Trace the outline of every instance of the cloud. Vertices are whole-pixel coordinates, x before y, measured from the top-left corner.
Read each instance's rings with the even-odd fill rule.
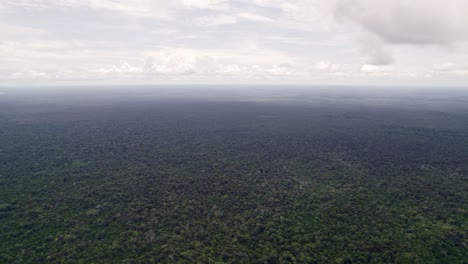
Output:
[[[202,9],[208,9],[222,11],[226,11],[230,10],[230,8],[229,1],[225,0],[181,0],[180,3],[182,6],[195,8]]]
[[[268,17],[255,14],[249,13],[240,13],[236,15],[238,16],[236,17],[243,19],[255,22],[270,23],[274,22],[274,20]]]
[[[299,74],[293,65],[287,64],[281,64],[279,65],[275,65],[270,69],[267,70],[267,73],[269,73],[273,75],[282,76],[290,76],[297,75]]]
[[[250,13],[238,13],[231,15],[223,14],[203,16],[204,17],[198,17],[194,19],[194,23],[199,26],[206,26],[211,27],[225,25],[230,25],[235,24],[239,22],[239,20],[243,20],[252,22],[267,23],[271,23],[275,21],[267,17]]]
[[[449,71],[455,69],[456,65],[456,64],[452,62],[448,62],[446,63],[438,64],[434,64],[433,67],[434,70],[441,71]]]
[[[127,62],[123,62],[118,65],[112,65],[108,67],[104,67],[96,69],[91,70],[89,71],[95,73],[100,74],[118,74],[139,73],[143,73],[143,68],[138,67],[131,65]]]
[[[451,45],[458,41],[468,39],[468,17],[465,12],[468,10],[468,1],[464,0],[448,0],[444,1],[438,0],[381,0],[377,1],[373,0],[341,0],[337,6],[336,10],[336,14],[339,19],[350,21],[360,26],[368,32],[374,34],[386,43],[395,44],[432,45]]]
[[[233,16],[227,15],[210,15],[212,16],[207,16],[199,17],[194,19],[194,23],[199,26],[206,26],[210,27],[214,26],[229,25],[236,24],[237,22],[237,18]]]
[[[431,75],[449,75],[462,77],[464,76],[468,76],[468,67],[465,67],[452,62],[445,62],[447,63],[435,64],[432,67]]]
[[[155,15],[163,17],[168,16],[169,12],[173,5],[174,1],[154,0],[156,1],[144,0],[89,0],[85,1],[79,0],[46,0],[40,1],[18,0],[13,1],[7,1],[6,5],[12,7],[18,7],[31,10],[49,9],[54,7],[71,8],[80,8],[84,7],[92,9],[105,10],[116,12],[131,16],[144,17]]]
[[[54,80],[58,79],[58,73],[54,74],[43,71],[27,70],[25,71],[15,71],[13,72],[0,74],[0,79],[3,80],[11,80],[15,81],[22,80],[26,80],[24,79],[37,81],[46,80]]]
[[[361,53],[365,56],[366,64],[375,65],[391,65],[393,62],[393,58],[390,50],[388,50],[383,42],[375,36],[367,34],[360,41],[360,45]]]
[[[304,37],[288,37],[276,35],[271,35],[273,36],[266,36],[265,38],[265,42],[270,43],[280,43],[284,44],[295,45],[308,46],[313,44],[314,43],[308,40]]]
[[[270,61],[265,61],[262,63],[260,59],[250,58],[258,63],[249,63],[244,57],[245,55],[234,50],[228,51],[211,51],[196,50],[170,49],[168,50],[153,52],[147,57],[144,69],[145,74],[152,75],[191,75],[214,76],[222,76],[226,75],[245,76],[265,75],[286,76],[294,75],[298,73],[294,66],[284,59],[272,57]],[[254,57],[259,55],[250,55],[250,57]]]
[[[458,76],[467,77],[468,77],[468,69],[462,69],[454,71],[454,74]]]
[[[186,56],[175,54],[163,54],[157,54],[154,56],[150,56],[146,58],[144,70],[145,73],[151,75],[189,75],[194,74],[196,69],[194,68],[196,58],[192,56]]]
[[[117,51],[91,50],[86,53],[80,52],[82,48],[87,49],[94,43],[86,43],[82,42],[74,44],[76,52],[67,52],[60,55],[56,55],[50,51],[58,51],[67,46],[66,42],[35,42],[19,44],[11,43],[0,47],[0,51],[4,50],[11,54],[10,67],[0,67],[0,79],[5,80],[113,80],[121,79],[136,80],[159,80],[170,77],[211,78],[231,76],[242,80],[267,77],[297,76],[301,74],[297,69],[302,67],[297,67],[290,62],[295,60],[273,50],[245,47],[241,49],[200,49],[162,48],[158,50],[143,51],[138,54],[139,58],[131,57]],[[28,62],[28,70],[23,69],[23,60]]]
[[[359,43],[361,54],[365,57],[365,64],[380,66],[390,65],[394,63],[392,52],[396,45],[424,46],[428,45],[452,47],[459,43],[468,39],[468,17],[465,13],[468,8],[468,0],[410,0],[340,0],[335,9],[335,17],[342,22],[347,21],[359,26],[364,31],[360,34],[364,36]]]
[[[2,18],[0,24],[0,79],[23,80],[116,80],[124,78],[130,81],[171,79],[175,80],[202,80],[208,82],[237,78],[247,82],[261,78],[272,80],[291,80],[295,82],[334,81],[341,78],[362,83],[379,78],[386,80],[398,78],[423,78],[424,74],[452,82],[462,83],[467,74],[468,46],[466,46],[468,21],[464,11],[468,4],[467,0],[332,0],[85,0],[0,0]],[[398,54],[403,57],[395,63]],[[445,54],[448,49],[453,53],[449,55]],[[437,46],[422,49],[426,45]]]
[[[50,8],[56,6],[71,8],[84,7],[92,9],[112,11],[135,17],[147,17],[170,18],[182,10],[187,9],[202,9],[222,11],[228,11],[230,8],[228,1],[224,0],[85,0],[45,0],[41,1],[19,0],[13,1],[6,1],[5,6],[19,7],[33,10]]]
[[[127,62],[123,62],[117,65],[110,65],[88,70],[89,73],[97,76],[110,78],[114,76],[125,77],[134,77],[132,78],[147,76],[145,77],[158,76],[186,76],[190,75],[197,76],[236,76],[240,77],[267,76],[294,76],[299,74],[296,70],[294,66],[287,64],[280,64],[271,66],[265,65],[253,65],[237,63],[222,63],[211,57],[205,56],[201,57],[191,57],[166,58],[164,59],[152,57],[147,58],[144,66],[140,66],[132,65]]]
[[[21,26],[2,23],[0,23],[0,35],[4,39],[12,38],[16,39],[21,38],[23,39],[28,38],[34,38],[43,37],[47,35],[47,31],[44,30]]]
[[[323,61],[318,62],[320,63],[315,64],[315,69],[322,71],[337,71],[342,67],[338,64],[334,64],[329,62]]]
[[[379,66],[367,64],[364,64],[361,68],[361,72],[362,72],[369,76],[379,77],[380,76],[387,76],[393,69],[392,67],[388,66]]]
[[[335,80],[346,78],[351,78],[356,76],[355,69],[346,64],[341,64],[330,62],[331,61],[322,60],[308,68],[308,72],[311,77],[316,78],[329,78]]]
[[[333,23],[334,23],[333,14],[334,7],[337,0],[329,0],[325,1],[321,0],[290,0],[286,1],[282,0],[238,0],[249,8],[245,10],[255,10],[259,9],[264,10],[268,10],[270,14],[266,13],[268,18],[274,18],[272,22],[278,28],[298,30],[302,30],[310,32],[315,31],[329,31]]]

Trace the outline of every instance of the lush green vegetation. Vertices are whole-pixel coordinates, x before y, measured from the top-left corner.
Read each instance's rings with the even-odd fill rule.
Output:
[[[444,111],[423,108],[413,109],[355,105],[327,106],[269,103],[154,102],[101,106],[28,106],[24,103],[3,105],[0,122],[0,263],[144,263],[151,262],[174,263],[467,263],[467,238],[468,112]]]

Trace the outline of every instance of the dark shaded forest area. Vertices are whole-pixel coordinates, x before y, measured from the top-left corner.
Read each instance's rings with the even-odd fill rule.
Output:
[[[179,99],[84,105],[0,101],[0,263],[274,263],[467,263],[468,111],[454,108],[409,107],[352,103],[328,104],[308,102],[303,103],[196,100]]]

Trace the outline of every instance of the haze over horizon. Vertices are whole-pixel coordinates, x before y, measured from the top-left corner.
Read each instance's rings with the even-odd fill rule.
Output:
[[[463,0],[435,0],[421,1],[386,0],[382,1],[358,0],[307,1],[303,0],[282,1],[276,0],[176,0],[172,1],[126,0],[91,0],[87,1],[69,0],[2,0],[0,4],[0,86],[17,85],[178,84],[253,84],[352,85],[465,86],[468,80],[468,17],[464,14],[468,7],[468,2]]]

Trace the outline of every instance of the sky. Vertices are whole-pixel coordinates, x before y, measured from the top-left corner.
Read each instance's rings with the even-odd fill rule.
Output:
[[[252,84],[363,85],[468,86],[468,0],[200,0],[0,0],[0,85],[125,84]]]

